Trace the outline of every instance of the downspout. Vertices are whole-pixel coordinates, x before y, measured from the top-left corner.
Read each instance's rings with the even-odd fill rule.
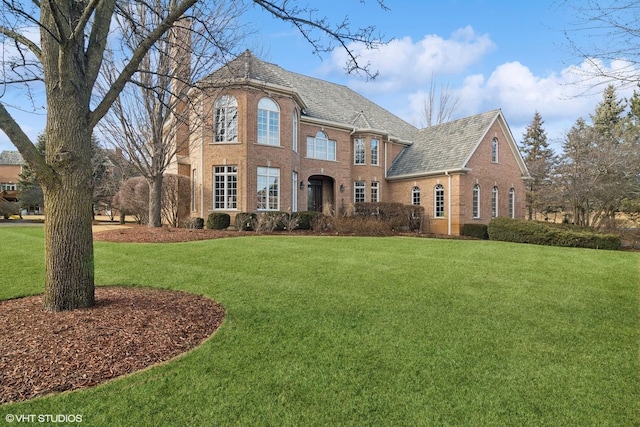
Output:
[[[201,138],[200,173],[201,177],[200,184],[200,196],[201,216],[199,217],[206,219],[204,212],[204,187],[205,189],[204,180],[205,175],[204,170],[204,147],[205,143],[204,138],[205,134],[204,133],[204,122],[205,124],[204,117],[204,97],[202,97],[201,100],[202,109],[202,113]]]
[[[447,185],[448,189],[447,194],[447,235],[451,237],[451,218],[452,214],[451,209],[451,173],[450,175],[448,171],[443,172],[449,179],[449,181]]]

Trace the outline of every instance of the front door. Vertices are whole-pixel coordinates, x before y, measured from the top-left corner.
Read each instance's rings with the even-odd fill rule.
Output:
[[[313,211],[322,212],[323,205],[322,184],[322,180],[314,179],[310,179],[308,182],[308,192],[307,196],[308,204],[307,211]]]

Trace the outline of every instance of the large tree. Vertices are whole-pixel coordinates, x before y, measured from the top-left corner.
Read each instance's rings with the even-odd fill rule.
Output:
[[[42,309],[52,311],[70,310],[94,305],[94,259],[92,229],[93,182],[91,156],[91,135],[97,124],[109,110],[124,88],[132,79],[150,50],[180,20],[196,18],[188,13],[199,0],[172,0],[166,10],[156,10],[154,2],[107,0],[94,0],[22,2],[18,0],[2,0],[6,26],[0,26],[0,33],[13,41],[17,51],[7,62],[11,64],[5,77],[7,84],[43,83],[46,100],[47,117],[46,124],[47,147],[44,157],[38,150],[4,105],[0,102],[0,126],[38,177],[44,193],[46,218],[45,223],[45,286]],[[295,1],[280,1],[252,0],[253,4],[275,17],[293,24],[312,45],[317,53],[325,51],[335,43],[346,49],[350,59],[346,66],[348,71],[367,70],[347,46],[351,42],[360,42],[371,48],[380,42],[371,26],[352,31],[347,19],[333,26],[313,8],[298,6]],[[117,18],[126,21],[149,26],[130,54],[121,56],[118,69],[108,91],[98,95],[95,90],[106,52],[112,51],[117,58],[118,43],[128,34],[113,27],[119,22]],[[130,14],[131,8],[159,14],[158,19],[151,23],[138,22]],[[28,35],[35,27],[39,32],[39,41],[32,40]]]
[[[189,119],[201,109],[194,103],[194,85],[235,52],[246,33],[239,20],[247,6],[240,2],[223,2],[210,5],[205,3],[196,5],[197,11],[191,13],[192,18],[178,21],[172,30],[159,39],[145,56],[132,78],[135,84],[126,86],[99,125],[102,132],[129,160],[147,180],[149,187],[149,198],[148,227],[162,227],[161,208],[163,175],[170,164],[186,143],[190,128]],[[126,20],[120,20],[119,25],[127,35],[122,42],[122,53],[130,55],[147,35],[148,29],[157,26],[159,14],[152,11],[133,8],[129,5],[130,10]],[[103,68],[100,89],[105,93],[117,77],[117,59],[110,57]],[[173,0],[162,0],[156,2],[154,8],[161,10],[167,9]]]
[[[580,119],[567,135],[561,167],[565,193],[574,214],[574,221],[579,224],[599,228],[615,228],[615,215],[622,205],[622,200],[638,196],[638,178],[640,174],[640,156],[639,131],[633,109],[625,116],[625,103],[617,98],[615,89],[610,84],[603,93],[603,99],[591,116],[592,124],[588,125],[584,120]]]
[[[540,113],[536,111],[532,120],[526,128],[520,148],[522,154],[530,174],[531,178],[526,184],[526,202],[529,220],[535,219],[535,213],[543,211],[547,211],[552,208],[553,203],[553,194],[551,181],[555,159],[554,151],[549,146],[546,132],[543,127],[544,122]]]

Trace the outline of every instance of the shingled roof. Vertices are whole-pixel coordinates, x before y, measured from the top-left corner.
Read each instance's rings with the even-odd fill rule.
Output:
[[[0,154],[0,165],[23,165],[24,161],[22,157],[18,151],[11,151],[3,150]]]
[[[501,114],[501,110],[497,109],[476,115],[429,127],[418,131],[412,145],[405,148],[391,166],[388,172],[388,178],[397,178],[405,176],[413,176],[433,172],[440,172],[464,169],[470,157],[492,124]]]
[[[357,131],[373,131],[387,135],[390,139],[407,143],[412,140],[417,129],[408,123],[354,91],[345,86],[288,71],[277,65],[265,62],[255,57],[249,50],[216,71],[206,78],[207,81],[226,81],[232,84],[245,84],[253,82],[267,86],[277,87],[295,94],[304,102],[303,117],[330,122],[353,128]]]

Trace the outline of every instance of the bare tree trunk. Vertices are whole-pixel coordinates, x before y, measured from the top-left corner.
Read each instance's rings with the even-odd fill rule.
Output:
[[[50,99],[46,133],[47,137],[47,162],[56,173],[52,178],[41,181],[43,188],[46,214],[45,219],[45,288],[43,300],[43,309],[47,311],[71,310],[94,305],[94,262],[92,228],[92,207],[93,185],[91,170],[91,134],[83,118],[88,117],[88,103],[70,101],[68,97],[58,96],[56,101]]]
[[[162,181],[163,177],[160,173],[160,175],[153,176],[151,181],[149,181],[149,216],[148,227],[161,227],[162,225],[161,211],[162,193]]]

